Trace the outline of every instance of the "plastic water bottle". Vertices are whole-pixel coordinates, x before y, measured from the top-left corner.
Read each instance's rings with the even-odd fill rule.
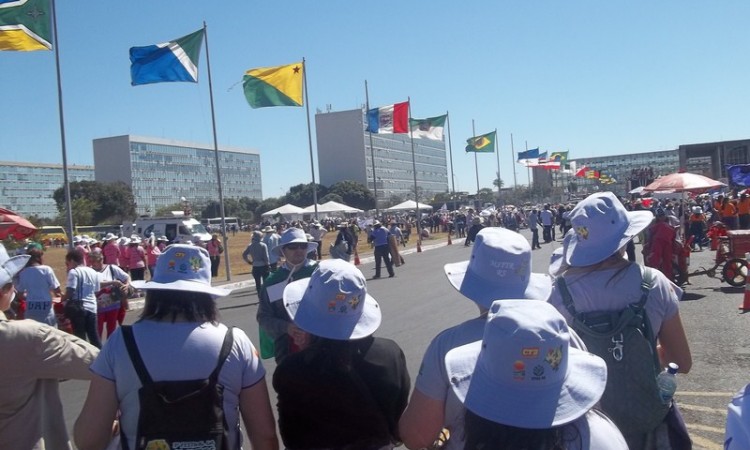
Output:
[[[670,403],[676,390],[677,381],[676,378],[676,374],[679,368],[677,364],[673,363],[669,363],[666,369],[657,376],[657,383],[661,400],[665,404]]]

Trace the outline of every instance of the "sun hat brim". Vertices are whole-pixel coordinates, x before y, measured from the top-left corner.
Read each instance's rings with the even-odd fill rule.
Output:
[[[627,211],[628,225],[619,239],[614,239],[603,242],[599,241],[595,246],[589,245],[587,246],[577,233],[574,233],[568,242],[564,244],[564,256],[565,260],[568,265],[577,267],[586,266],[598,263],[611,256],[625,245],[642,231],[650,225],[653,220],[654,216],[649,210],[644,211]]]
[[[474,277],[468,272],[469,260],[463,262],[444,264],[444,271],[451,285],[463,295],[488,310],[495,300],[506,299],[526,299],[547,300],[551,291],[551,283],[548,276],[544,274],[531,273],[527,284],[515,286],[497,284],[493,285],[488,284],[485,280],[478,277]]]
[[[467,409],[484,418],[500,424],[529,429],[544,429],[567,424],[581,417],[593,407],[600,399],[606,386],[607,370],[605,362],[599,357],[572,347],[568,351],[568,371],[561,385],[553,385],[546,387],[523,388],[515,384],[500,384],[496,378],[484,371],[481,364],[477,364],[482,347],[482,341],[476,341],[451,350],[446,354],[445,365],[454,392]]]
[[[182,291],[206,293],[216,297],[222,297],[228,295],[232,292],[232,289],[228,289],[210,286],[200,282],[194,281],[180,280],[164,283],[155,282],[150,280],[149,281],[141,280],[136,280],[131,282],[131,284],[134,288],[144,290],[165,290]]]
[[[361,314],[356,322],[350,321],[344,321],[352,316],[340,316],[328,313],[315,308],[314,302],[304,300],[304,296],[310,283],[311,278],[305,278],[289,283],[285,288],[283,294],[284,305],[290,317],[297,326],[307,332],[320,337],[336,340],[356,340],[372,335],[380,326],[382,318],[381,311],[377,302],[372,296],[366,294]]]
[[[282,256],[282,248],[286,245],[294,243],[307,243],[307,249],[306,253],[309,253],[313,251],[317,250],[318,246],[317,242],[309,242],[305,239],[295,239],[295,240],[274,246],[272,250],[276,255]]]

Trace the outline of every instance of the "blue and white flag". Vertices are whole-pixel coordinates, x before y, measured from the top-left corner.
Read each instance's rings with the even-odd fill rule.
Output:
[[[131,72],[131,82],[133,86],[152,83],[182,81],[197,82],[198,78],[198,64],[204,33],[204,28],[196,32],[169,42],[147,46],[130,48]]]
[[[746,187],[750,186],[750,164],[743,164],[739,165],[726,166],[726,168],[729,180],[731,180],[731,184],[734,185]]]
[[[518,153],[517,162],[523,165],[529,165],[538,163],[539,157],[539,148],[535,148],[529,150]]]

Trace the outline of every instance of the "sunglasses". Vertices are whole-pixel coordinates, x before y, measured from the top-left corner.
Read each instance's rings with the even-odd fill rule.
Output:
[[[307,249],[308,245],[307,243],[291,243],[284,246],[285,249],[297,250],[300,249]]]

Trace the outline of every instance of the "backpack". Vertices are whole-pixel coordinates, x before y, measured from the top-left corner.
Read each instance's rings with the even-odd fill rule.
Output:
[[[232,328],[228,329],[223,342],[216,367],[209,377],[203,379],[172,381],[153,381],[145,366],[137,347],[131,326],[123,326],[122,331],[125,344],[130,358],[142,384],[139,390],[140,413],[138,420],[136,439],[136,449],[141,450],[157,448],[208,450],[226,450],[228,429],[223,412],[223,396],[224,386],[217,383],[219,373],[233,346],[233,337]],[[128,450],[126,439],[121,439],[124,449]]]
[[[662,403],[656,379],[661,370],[660,364],[656,350],[656,339],[646,313],[645,306],[653,281],[653,270],[647,267],[640,266],[642,276],[640,300],[619,311],[597,311],[578,313],[575,309],[572,297],[562,276],[556,279],[556,283],[562,297],[564,305],[573,318],[571,326],[580,336],[586,345],[588,351],[604,359],[607,366],[607,381],[605,391],[600,401],[601,408],[613,421],[624,435],[644,434],[652,431],[665,419],[671,405]]]

